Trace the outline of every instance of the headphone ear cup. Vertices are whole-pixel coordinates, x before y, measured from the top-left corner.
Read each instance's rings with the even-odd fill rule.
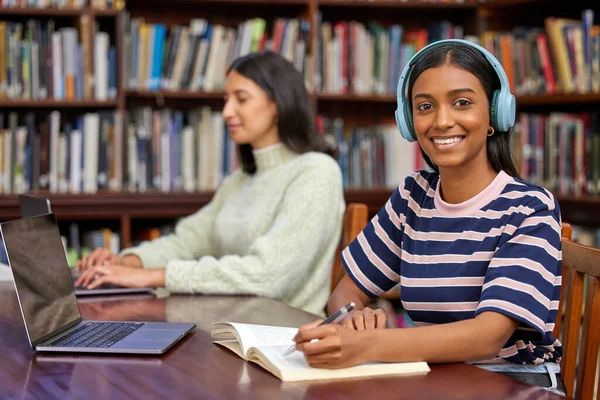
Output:
[[[500,90],[495,90],[492,95],[492,98],[490,106],[490,114],[491,126],[495,129],[493,130],[502,131],[499,126],[499,115],[500,111],[498,108],[499,104],[499,100]]]
[[[404,119],[405,117],[406,124],[408,128],[408,133],[410,134],[410,138],[406,139],[412,142],[413,142],[417,140],[416,133],[414,129],[413,119],[412,112],[409,102],[408,101],[403,104]]]
[[[395,114],[396,122],[400,133],[403,138],[411,143],[417,139],[413,137],[412,128],[412,115],[408,115],[408,120],[407,115],[404,104],[402,104],[401,108],[396,109]]]

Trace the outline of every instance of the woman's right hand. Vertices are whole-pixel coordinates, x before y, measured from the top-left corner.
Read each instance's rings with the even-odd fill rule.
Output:
[[[77,263],[75,267],[76,271],[84,271],[95,266],[104,264],[119,265],[123,264],[122,258],[113,253],[109,249],[103,248],[97,248],[88,255],[81,258]]]

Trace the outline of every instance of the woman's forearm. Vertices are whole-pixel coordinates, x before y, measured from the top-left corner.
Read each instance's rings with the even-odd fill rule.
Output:
[[[362,309],[370,303],[370,298],[360,290],[348,275],[345,275],[332,293],[328,302],[327,309],[328,316],[334,313],[349,302],[354,302],[357,310]]]
[[[369,344],[365,356],[365,361],[396,362],[425,361],[433,363],[475,361],[489,359],[495,357],[516,329],[518,322],[504,315],[493,312],[485,312],[472,319],[446,324],[400,329],[381,329],[359,332],[365,335],[365,343]]]

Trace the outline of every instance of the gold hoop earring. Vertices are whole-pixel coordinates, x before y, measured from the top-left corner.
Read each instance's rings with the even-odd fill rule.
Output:
[[[488,130],[487,136],[490,137],[493,135],[494,135],[495,131],[493,127],[490,127]]]

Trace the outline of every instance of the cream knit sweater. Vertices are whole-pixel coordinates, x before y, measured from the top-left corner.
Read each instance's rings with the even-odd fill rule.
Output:
[[[173,292],[223,294],[252,294],[269,297],[316,314],[322,314],[328,299],[333,258],[340,239],[343,213],[345,208],[340,167],[334,159],[325,154],[312,152],[299,155],[290,151],[283,143],[253,152],[258,170],[253,176],[239,170],[224,180],[210,203],[192,215],[181,220],[177,225],[174,233],[123,251],[120,255],[137,254],[146,268],[166,267],[166,288]]]

